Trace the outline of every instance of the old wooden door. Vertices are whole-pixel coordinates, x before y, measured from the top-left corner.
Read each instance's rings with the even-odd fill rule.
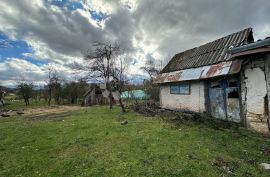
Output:
[[[239,89],[239,83],[237,77],[232,77],[230,78],[224,78],[218,81],[213,81],[208,84],[209,94],[209,100],[210,112],[212,116],[218,119],[231,121],[236,122],[240,122],[240,110]]]
[[[241,119],[240,112],[240,108],[239,91],[239,82],[237,78],[231,78],[227,80],[226,91],[227,113],[227,117],[228,121],[238,122],[239,123]]]
[[[226,101],[224,96],[225,94],[224,88],[223,84],[224,85],[222,81],[218,81],[214,82],[211,82],[209,86],[209,97],[210,107],[211,115],[216,118],[219,119],[226,120],[227,116],[226,115],[226,110],[225,103]]]

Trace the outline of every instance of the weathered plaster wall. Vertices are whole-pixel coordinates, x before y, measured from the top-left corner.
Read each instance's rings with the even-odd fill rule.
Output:
[[[202,81],[194,81],[190,83],[190,88],[191,90],[190,95],[186,95],[170,94],[170,86],[168,85],[164,85],[160,87],[160,101],[161,105],[163,108],[174,109],[187,109],[198,112],[202,112],[206,111],[205,104],[205,91],[204,82]]]
[[[270,53],[269,53],[265,55],[266,60],[265,61],[265,72],[266,78],[267,94],[268,98],[267,102],[268,100],[268,105],[266,105],[268,109],[269,110],[265,110],[267,111],[268,119],[268,129],[270,133]]]
[[[244,108],[244,115],[246,118],[246,126],[257,131],[264,132],[268,132],[267,115],[265,108],[265,103],[266,105],[265,99],[267,95],[266,80],[265,76],[264,59],[253,60],[251,59],[248,64],[245,65],[243,69],[244,69],[243,76],[242,88],[243,86],[242,93],[242,101]]]

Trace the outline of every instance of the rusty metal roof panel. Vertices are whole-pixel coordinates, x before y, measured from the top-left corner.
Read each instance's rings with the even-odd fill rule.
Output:
[[[230,54],[226,54],[226,50],[231,46],[238,46],[242,44],[243,43],[248,43],[249,38],[253,39],[252,34],[252,28],[248,28],[243,30],[229,35],[213,41],[201,46],[182,52],[175,55],[171,60],[164,68],[161,73],[165,73],[191,68],[196,68],[202,66],[212,65],[221,62],[229,60],[231,56]]]
[[[239,73],[241,68],[242,61],[240,60],[233,60],[235,61],[230,61],[222,62],[217,64],[205,66],[203,66],[196,68],[191,68],[172,72],[159,74],[154,80],[155,85],[156,84],[160,84],[167,83],[184,81],[195,80],[206,79],[215,77],[222,76]]]
[[[215,77],[225,75],[227,75],[229,72],[231,65],[232,62],[230,61],[228,62],[221,62],[221,63],[209,66],[203,71],[201,77],[198,79],[203,79]]]

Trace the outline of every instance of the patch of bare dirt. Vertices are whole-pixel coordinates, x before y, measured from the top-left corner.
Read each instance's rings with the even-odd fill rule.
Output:
[[[63,119],[64,117],[69,115],[71,111],[79,110],[81,109],[85,109],[85,108],[78,106],[66,106],[68,105],[62,106],[49,106],[38,108],[29,108],[18,110],[6,110],[0,113],[1,117],[5,117],[22,116],[22,115],[28,118],[33,119],[41,120],[48,119]]]
[[[72,111],[83,109],[85,108],[78,106],[49,106],[51,107],[34,108],[36,109],[31,108],[24,111],[25,115],[31,118],[32,119],[59,119],[63,118],[68,115],[69,115],[69,112]]]

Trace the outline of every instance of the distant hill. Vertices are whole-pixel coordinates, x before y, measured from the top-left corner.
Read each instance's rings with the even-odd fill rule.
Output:
[[[10,93],[11,93],[15,94],[17,90],[16,88],[8,88],[0,85],[0,90],[4,90],[5,92],[9,94]]]

